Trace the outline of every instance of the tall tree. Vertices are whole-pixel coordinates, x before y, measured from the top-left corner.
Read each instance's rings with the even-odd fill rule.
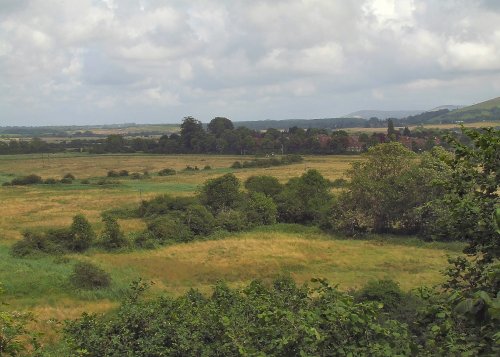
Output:
[[[216,117],[210,121],[207,128],[209,133],[213,134],[216,138],[218,138],[227,130],[234,130],[234,126],[231,120],[228,119],[224,117]]]
[[[200,121],[190,116],[184,118],[181,127],[181,140],[185,149],[192,151],[195,147],[199,146],[199,142],[205,135],[202,124]]]

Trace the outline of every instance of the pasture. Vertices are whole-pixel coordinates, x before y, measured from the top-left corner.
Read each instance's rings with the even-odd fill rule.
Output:
[[[233,286],[241,286],[254,279],[270,280],[278,274],[289,274],[302,284],[314,277],[325,277],[343,289],[359,288],[372,279],[388,277],[398,281],[403,289],[408,290],[423,285],[433,286],[443,279],[440,273],[447,264],[447,255],[457,255],[462,248],[460,244],[424,243],[415,239],[391,237],[373,237],[367,240],[347,240],[325,234],[316,228],[291,225],[278,225],[257,228],[249,232],[216,234],[203,241],[172,245],[153,250],[141,250],[113,253],[91,250],[84,254],[59,257],[49,256],[36,259],[20,259],[10,256],[9,247],[27,229],[41,229],[68,226],[76,213],[84,213],[98,232],[102,229],[100,214],[107,209],[137,206],[142,200],[163,192],[175,195],[194,195],[203,182],[231,171],[242,181],[252,175],[273,175],[283,182],[313,168],[329,179],[343,178],[352,161],[361,160],[361,156],[309,156],[300,164],[266,168],[233,170],[228,167],[235,161],[249,160],[253,157],[186,155],[167,156],[153,155],[113,155],[55,154],[50,156],[32,155],[0,156],[0,183],[8,181],[17,176],[36,174],[45,179],[49,177],[60,178],[69,172],[76,176],[76,180],[69,184],[0,187],[0,279],[6,291],[5,297],[11,308],[33,311],[37,319],[35,329],[45,332],[45,342],[54,341],[58,336],[54,329],[55,321],[79,316],[83,311],[104,312],[115,306],[132,280],[140,278],[154,283],[151,294],[163,292],[178,295],[193,287],[207,293],[216,281],[224,280]],[[113,279],[112,287],[102,291],[81,291],[73,289],[67,280],[77,260],[91,261],[110,273]],[[150,177],[138,180],[127,177],[113,178],[114,185],[96,185],[95,181],[106,176],[108,170],[151,173]],[[120,227],[130,236],[146,228],[142,219],[119,219]],[[172,168],[178,171],[175,176],[158,176],[156,172],[165,168]],[[200,167],[200,171],[182,171],[187,165]],[[91,179],[91,184],[82,184],[81,179]],[[211,170],[202,170],[208,164]]]

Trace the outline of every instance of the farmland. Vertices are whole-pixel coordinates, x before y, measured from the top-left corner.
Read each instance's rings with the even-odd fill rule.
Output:
[[[242,181],[252,175],[273,175],[283,183],[313,167],[330,180],[344,177],[351,163],[361,160],[361,156],[308,156],[303,163],[285,166],[234,170],[228,167],[236,160],[242,160],[242,156],[179,155],[175,156],[127,155],[52,154],[48,156],[32,155],[0,156],[0,180],[5,183],[15,177],[34,173],[43,177],[61,178],[69,172],[77,178],[70,184],[18,186],[0,187],[2,202],[0,209],[0,279],[6,291],[5,297],[11,308],[32,310],[37,318],[34,329],[45,332],[44,341],[51,342],[58,338],[54,328],[54,321],[76,317],[84,311],[103,312],[114,307],[132,280],[141,278],[154,283],[151,294],[163,292],[179,295],[194,287],[206,293],[220,279],[237,288],[254,279],[270,280],[278,274],[289,274],[301,284],[315,277],[324,277],[335,283],[343,290],[359,288],[372,279],[390,278],[399,282],[405,291],[423,285],[432,286],[441,282],[443,278],[440,272],[447,265],[447,255],[456,256],[463,249],[463,244],[437,243],[425,243],[416,239],[381,236],[373,236],[363,240],[347,240],[321,232],[318,228],[279,224],[273,226],[256,228],[248,232],[215,234],[204,241],[171,245],[154,250],[125,251],[117,253],[108,253],[93,249],[82,255],[50,256],[33,259],[21,259],[10,256],[8,247],[20,238],[23,231],[68,226],[74,214],[83,213],[98,232],[103,229],[100,216],[103,211],[121,207],[135,207],[144,199],[152,198],[159,193],[168,193],[178,196],[190,196],[198,192],[200,185],[208,179],[232,172]],[[113,286],[103,291],[82,291],[72,289],[67,280],[75,261],[89,261],[102,267],[112,275]],[[99,186],[94,182],[105,177],[109,170],[136,172],[149,171],[150,177],[135,181],[129,177],[114,178],[112,184]],[[145,222],[137,218],[119,219],[120,227],[130,236],[145,230]],[[157,176],[156,172],[165,168],[172,168],[178,171],[175,176]],[[201,169],[197,171],[182,171],[187,165]],[[91,184],[82,184],[81,179],[89,179]],[[202,170],[207,164],[211,170]]]

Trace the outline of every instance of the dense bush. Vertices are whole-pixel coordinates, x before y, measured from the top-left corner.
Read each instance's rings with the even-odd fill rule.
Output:
[[[58,181],[54,178],[48,178],[44,180],[43,183],[46,184],[56,184]]]
[[[215,218],[210,211],[209,211],[203,206],[199,204],[195,204],[187,207],[183,215],[183,222],[189,229],[193,234],[200,236],[206,236],[210,234],[215,230],[216,226]]]
[[[169,168],[167,168],[160,170],[158,173],[159,176],[166,176],[175,175],[176,173],[177,172],[173,169]]]
[[[398,283],[392,280],[388,279],[384,279],[382,280],[373,280],[368,282],[361,290],[357,292],[356,296],[358,300],[363,301],[377,301],[383,304],[384,310],[389,311],[400,305],[404,298],[404,294],[401,290]]]
[[[108,287],[111,285],[111,276],[106,272],[104,270],[93,264],[88,262],[80,262],[75,265],[73,271],[70,277],[71,284],[77,288],[90,290],[93,289],[100,289]]]
[[[299,163],[303,161],[303,157],[299,155],[292,154],[290,155],[281,156],[280,158],[274,157],[263,159],[256,159],[249,161],[245,161],[242,163],[238,161],[234,162],[230,167],[234,169],[245,168],[264,168],[268,167],[286,165],[290,164]]]
[[[115,218],[109,215],[104,215],[102,219],[104,226],[104,230],[100,237],[100,245],[107,250],[112,250],[121,248],[126,246],[128,242],[123,233],[120,229],[118,222]]]
[[[107,177],[117,177],[121,176],[118,174],[120,173],[114,170],[111,170],[107,172]]]
[[[211,179],[205,182],[201,189],[199,196],[200,202],[210,209],[215,214],[222,211],[236,208],[241,204],[242,196],[240,189],[240,182],[233,173],[229,173],[217,178]]]
[[[141,286],[136,286],[135,290],[121,306],[118,312],[104,319],[93,315],[84,315],[81,319],[68,322],[65,328],[66,339],[73,350],[85,351],[90,356],[132,355],[137,356],[239,356],[243,355],[282,356],[378,356],[411,355],[414,349],[406,326],[394,320],[380,319],[381,313],[375,302],[356,302],[349,296],[322,282],[314,288],[297,287],[291,279],[282,278],[277,280],[269,287],[255,281],[242,290],[233,290],[222,284],[216,285],[211,296],[207,297],[193,290],[178,298],[164,297],[156,300],[143,302],[136,297]]]
[[[68,173],[64,175],[63,178],[64,179],[74,180],[76,179],[74,175],[70,173]]]
[[[151,237],[153,239],[160,244],[165,244],[171,242],[186,242],[192,239],[193,235],[188,227],[176,217],[170,216],[162,216],[156,218],[149,222],[147,226],[147,230]]]
[[[96,238],[96,235],[91,226],[88,220],[81,213],[73,217],[72,225],[70,226],[71,236],[71,240],[69,243],[69,250],[79,252],[84,251],[90,247]]]
[[[216,219],[217,226],[224,230],[231,232],[236,232],[241,231],[247,228],[248,224],[247,218],[245,214],[241,211],[237,210],[228,210],[220,212],[217,216]]]
[[[19,185],[17,186],[26,185],[39,184],[43,183],[43,181],[41,177],[37,175],[33,174],[22,177],[16,178],[12,180],[10,184],[14,186]]]
[[[276,223],[277,211],[277,207],[272,198],[268,197],[262,193],[258,192],[251,192],[245,201],[244,208],[244,212],[246,213],[247,221],[252,225],[268,225]]]
[[[245,181],[244,185],[246,189],[250,192],[259,192],[264,194],[270,197],[274,197],[280,193],[283,189],[283,185],[279,182],[277,178],[270,176],[262,175],[264,176],[251,176]]]
[[[184,211],[188,206],[199,203],[197,199],[193,197],[173,197],[167,194],[163,194],[165,195],[160,195],[148,201],[145,200],[141,202],[141,205],[139,209],[139,214],[144,217],[149,217],[157,215],[162,215],[170,213],[173,211]]]

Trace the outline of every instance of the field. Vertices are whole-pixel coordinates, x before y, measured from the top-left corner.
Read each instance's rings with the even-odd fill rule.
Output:
[[[426,125],[413,126],[409,126],[410,132],[418,128],[433,129],[448,129],[459,129],[461,124],[424,124]],[[463,126],[467,128],[499,127],[500,125],[500,121],[483,121],[481,122],[467,123],[463,123]],[[387,128],[383,127],[384,128],[348,128],[344,130],[350,133],[387,133]]]
[[[424,285],[436,285],[442,278],[440,272],[446,265],[446,255],[457,255],[462,245],[424,243],[416,239],[392,237],[373,237],[363,240],[348,240],[327,235],[317,229],[291,225],[277,225],[237,234],[218,234],[204,241],[168,246],[160,249],[117,253],[105,253],[93,250],[82,255],[33,259],[17,259],[10,256],[8,247],[21,236],[22,230],[68,226],[76,213],[84,213],[97,230],[101,230],[100,213],[111,208],[137,205],[143,199],[162,193],[177,195],[193,195],[205,180],[233,171],[242,181],[251,175],[267,174],[278,177],[282,182],[300,175],[307,169],[314,168],[330,179],[343,177],[351,162],[360,160],[360,156],[310,156],[301,164],[261,169],[232,170],[228,168],[235,160],[252,159],[239,156],[213,156],[191,155],[164,156],[142,155],[60,155],[34,155],[0,156],[0,183],[10,181],[13,177],[35,173],[45,178],[50,177],[59,178],[70,172],[78,178],[71,184],[39,185],[20,187],[0,187],[0,279],[6,291],[6,298],[11,307],[33,311],[38,318],[36,328],[46,333],[45,340],[50,341],[58,337],[52,328],[55,320],[79,316],[82,311],[104,312],[115,306],[131,281],[140,277],[153,283],[152,293],[166,292],[172,294],[180,294],[192,287],[208,292],[216,281],[222,279],[234,286],[240,286],[253,279],[270,280],[278,274],[291,274],[298,282],[307,282],[313,277],[325,277],[343,289],[358,288],[371,279],[389,277],[398,281],[405,290]],[[85,292],[72,289],[67,281],[73,265],[76,260],[92,261],[111,273],[114,286],[106,291]],[[118,181],[112,185],[82,184],[80,179],[91,179],[91,183],[105,176],[108,171],[123,169],[133,172],[149,171],[151,175],[149,179],[133,180],[127,177],[112,179]],[[144,221],[137,219],[124,219],[119,221],[122,229],[131,235],[144,229]],[[155,174],[162,168],[184,169],[187,165],[200,167],[200,171],[180,172],[175,176],[160,177]],[[208,164],[211,170],[202,170]]]

